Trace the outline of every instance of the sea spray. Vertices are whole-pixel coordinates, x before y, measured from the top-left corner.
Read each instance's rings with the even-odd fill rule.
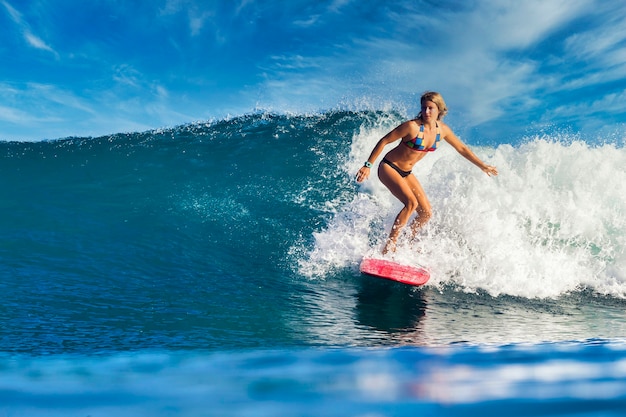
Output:
[[[495,147],[474,147],[474,151],[486,162],[498,167],[500,175],[491,179],[447,146],[443,146],[416,165],[413,172],[422,183],[431,202],[434,214],[430,222],[421,232],[417,242],[406,242],[406,236],[401,237],[397,258],[425,265],[431,269],[431,286],[453,284],[467,291],[485,291],[494,296],[505,294],[526,297],[553,297],[588,288],[599,293],[626,297],[625,253],[626,240],[626,176],[626,151],[610,143],[592,147],[583,141],[559,137],[533,137],[515,146],[504,144]],[[371,178],[359,187],[352,200],[339,209],[324,228],[314,233],[314,244],[307,259],[301,261],[301,273],[321,277],[328,268],[354,268],[365,254],[379,250],[401,205],[378,180],[374,169]],[[389,124],[360,131],[354,136],[349,162],[345,168],[355,172],[378,139],[389,128]]]

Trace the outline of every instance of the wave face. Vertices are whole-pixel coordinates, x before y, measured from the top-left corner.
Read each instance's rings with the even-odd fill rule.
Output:
[[[491,309],[508,299],[513,307],[537,303],[559,311],[591,304],[600,309],[607,302],[617,310],[626,294],[626,172],[626,151],[615,144],[590,145],[570,137],[533,137],[516,145],[472,146],[477,155],[499,168],[500,176],[490,179],[446,145],[423,160],[414,170],[431,200],[435,214],[416,242],[401,244],[397,255],[408,262],[418,262],[431,268],[431,280],[424,290],[391,295],[394,305],[404,305],[398,313],[372,303],[371,290],[363,288],[357,265],[365,254],[378,252],[400,207],[375,177],[361,186],[352,179],[378,139],[402,120],[398,114],[381,112],[332,112],[312,115],[252,115],[149,132],[32,143],[1,142],[0,213],[2,294],[3,350],[27,353],[92,352],[166,347],[176,349],[271,346],[392,344],[405,339],[372,328],[414,328],[427,310],[435,317],[450,293],[458,303],[477,302]],[[450,343],[464,336],[432,327],[424,344]],[[587,337],[586,333],[566,333],[540,333],[542,340]],[[505,342],[516,336],[494,331],[490,340]],[[368,319],[385,322],[363,326]]]

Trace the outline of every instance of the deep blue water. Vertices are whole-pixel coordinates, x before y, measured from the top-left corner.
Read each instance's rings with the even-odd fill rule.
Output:
[[[498,178],[488,178],[447,146],[423,160],[414,172],[423,183],[436,213],[417,244],[401,244],[397,256],[429,267],[432,280],[423,288],[412,288],[358,274],[360,257],[379,250],[399,206],[375,178],[360,186],[352,178],[378,138],[401,120],[398,114],[333,112],[324,114],[293,116],[260,114],[148,132],[30,143],[0,142],[0,359],[0,415],[377,415],[581,415],[622,415],[625,410],[626,260],[626,151],[617,144],[588,145],[584,139],[558,135],[522,138],[517,144],[484,145],[477,138],[465,138],[477,154],[500,169]]]

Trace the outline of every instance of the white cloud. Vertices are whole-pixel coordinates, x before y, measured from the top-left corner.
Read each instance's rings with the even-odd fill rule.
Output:
[[[31,123],[37,120],[29,114],[25,112],[15,108],[4,106],[0,106],[0,120],[10,123],[17,124],[21,124],[26,122]]]
[[[196,12],[189,11],[189,24],[192,36],[197,36],[202,30],[207,20],[213,18],[214,14],[211,12],[204,12],[199,14]]]
[[[240,0],[240,1],[235,10],[235,15],[239,15],[246,7],[254,2],[254,0]]]
[[[311,15],[306,18],[308,19],[298,19],[294,21],[293,20],[293,25],[299,27],[306,28],[315,26],[320,20],[321,15],[317,14],[313,15]]]
[[[1,1],[0,1],[7,11],[12,20],[17,24],[21,24],[22,18],[21,19],[21,14],[7,2],[3,0]]]
[[[549,97],[570,96],[578,89],[626,78],[626,28],[623,24],[626,9],[612,1],[612,7],[599,0],[527,0],[521,1],[481,0],[455,3],[405,0],[388,3],[330,0],[320,3],[302,0],[283,6],[270,2],[238,0],[219,8],[217,0],[161,0],[146,13],[160,14],[162,27],[172,29],[163,35],[178,53],[160,56],[149,47],[145,57],[140,49],[129,61],[128,54],[116,54],[124,45],[110,44],[108,50],[100,49],[99,41],[88,40],[91,50],[72,62],[86,66],[71,74],[93,72],[98,78],[80,80],[81,85],[72,87],[73,79],[57,88],[42,81],[22,85],[10,101],[5,88],[0,120],[27,126],[28,119],[62,118],[70,129],[77,129],[80,117],[85,119],[81,126],[107,126],[114,131],[124,126],[157,127],[165,123],[179,124],[196,119],[202,111],[220,112],[235,107],[248,111],[257,103],[272,110],[311,111],[356,103],[375,105],[393,103],[412,113],[421,92],[427,89],[441,90],[451,109],[450,121],[467,127],[505,125],[509,116],[521,120],[542,104],[544,112],[554,107],[555,118],[579,115],[578,106]],[[6,0],[0,0],[0,6],[18,27],[31,55],[38,50],[58,55],[44,33],[30,15],[23,15]],[[226,49],[233,43],[242,49],[239,53],[200,57],[197,51],[206,50],[206,43],[217,42]],[[606,100],[606,111],[618,112],[620,96],[613,91],[597,93]],[[112,6],[117,17],[124,18],[128,8]],[[140,32],[151,42],[163,40],[149,31]],[[232,23],[253,22],[235,33]],[[62,31],[62,27],[48,23],[47,28]],[[578,20],[593,23],[570,25]],[[228,69],[238,65],[236,74]]]
[[[106,91],[98,92],[87,98],[81,97],[71,91],[61,89],[53,85],[34,83],[29,83],[19,86],[0,83],[0,123],[0,140],[29,140],[52,139],[70,136],[96,136],[120,132],[135,131],[143,131],[166,125],[174,125],[194,120],[192,116],[183,112],[171,99],[170,94],[165,87],[155,83],[147,82],[140,87],[146,91],[128,94],[126,90]],[[135,92],[137,87],[131,87]]]
[[[565,119],[580,116],[588,117],[595,116],[604,113],[626,113],[626,108],[623,106],[626,101],[626,91],[622,91],[617,93],[610,93],[599,97],[594,100],[573,103],[556,107],[553,111],[551,111],[548,117],[553,118],[557,117]]]
[[[64,115],[69,111],[78,111],[82,114],[96,114],[87,100],[76,96],[73,92],[60,89],[53,85],[34,83],[28,83],[22,86],[0,84],[0,97],[4,104],[0,112],[0,119],[29,128],[32,123],[56,122],[64,120]]]
[[[194,37],[199,35],[202,31],[207,23],[213,24],[216,14],[216,7],[215,2],[201,2],[199,3],[194,0],[167,0],[164,6],[159,10],[161,15],[164,16],[175,15],[181,13],[186,13],[190,36]],[[241,8],[245,6],[246,2],[245,2],[239,6]]]
[[[624,45],[623,13],[612,13],[609,7],[598,7],[605,3],[589,0],[531,0],[516,2],[503,2],[499,0],[483,0],[452,9],[443,7],[417,8],[412,1],[404,3],[404,7],[388,7],[388,12],[377,16],[376,30],[365,31],[366,36],[355,37],[348,26],[343,37],[338,34],[334,43],[306,51],[301,50],[270,57],[258,65],[265,77],[258,90],[259,101],[283,105],[291,110],[332,107],[333,103],[360,102],[365,95],[371,97],[370,103],[400,102],[405,104],[404,110],[415,111],[419,94],[428,88],[441,91],[451,107],[452,121],[468,129],[479,125],[524,131],[529,125],[512,126],[524,119],[531,123],[561,103],[561,96],[552,96],[560,91],[626,77],[626,49],[615,45]],[[597,54],[596,64],[602,62],[605,66],[600,70],[587,71],[588,65],[574,54],[575,48],[565,48],[568,28],[584,35],[570,40],[572,46],[575,41]],[[350,25],[369,24],[364,21],[352,21],[349,9],[341,9]],[[612,105],[605,107],[606,111],[618,111],[617,101],[607,96]],[[600,23],[586,26],[579,23],[590,18]],[[565,115],[567,110],[564,106],[555,115]],[[406,108],[414,101],[415,109]],[[308,25],[319,23],[315,18]],[[551,55],[542,55],[543,48]],[[571,112],[572,117],[577,117],[578,112]]]
[[[626,9],[617,2],[598,2],[588,9],[584,20],[591,23],[579,27],[563,41],[563,54],[550,65],[557,69],[552,76],[554,80],[551,86],[551,92],[564,93],[573,96],[579,91],[578,96],[586,103],[581,106],[586,107],[589,100],[598,100],[600,96],[607,100],[615,94],[614,85],[620,85],[626,77],[626,33],[623,22],[626,17]],[[570,117],[588,118],[591,113],[587,111],[567,110],[577,108],[579,101],[574,99],[571,103],[559,104],[554,114],[559,117],[572,116]],[[623,105],[603,106],[603,113],[623,114]]]
[[[626,27],[624,23],[626,16],[626,10],[621,4],[619,7],[607,8],[600,13],[596,11],[602,20],[602,24],[589,27],[583,27],[578,31],[569,36],[564,43],[564,50],[568,59],[580,63],[584,69],[591,69],[602,72],[605,80],[620,79],[626,77]]]
[[[38,37],[27,31],[25,33],[24,31],[24,36],[29,45],[30,45],[35,48],[45,50],[53,53],[56,54],[56,52],[42,40]]]
[[[160,8],[161,15],[168,15],[177,13],[186,7],[189,2],[188,0],[166,0],[164,7]]]
[[[24,21],[24,20],[21,14],[5,0],[0,1],[7,11],[13,21],[19,28],[22,33],[27,44],[34,48],[50,52],[55,55],[58,59],[59,56],[57,52],[47,44],[39,37],[34,34],[31,29],[28,23]]]
[[[295,19],[292,23],[293,26],[304,28],[309,28],[313,27],[317,25],[326,23],[325,18],[327,14],[340,14],[344,8],[350,4],[354,0],[333,0],[332,2],[323,8],[317,13],[312,13],[300,19]]]
[[[300,70],[309,69],[320,68],[321,66],[318,59],[311,57],[306,57],[299,55],[292,56],[274,56],[270,57],[271,61],[270,67],[264,68],[266,70],[270,70],[274,71],[279,70]],[[262,66],[259,67],[263,68]]]
[[[52,85],[36,83],[28,83],[27,88],[24,92],[29,98],[35,102],[45,103],[55,105],[53,106],[59,105],[65,108],[69,108],[87,113],[96,113],[87,99],[77,96],[73,91],[61,89],[56,86]]]
[[[469,41],[479,42],[477,46],[482,44],[490,48],[508,49],[515,48],[525,48],[544,38],[545,36],[573,18],[582,14],[591,4],[591,0],[530,0],[511,2],[503,2],[499,0],[491,0],[477,3],[479,7],[472,13],[469,19],[469,29],[463,33]],[[472,36],[473,32],[482,36]],[[459,29],[463,30],[462,24]]]
[[[328,5],[328,10],[332,12],[338,12],[343,8],[350,4],[353,0],[333,0],[329,6]]]
[[[141,83],[142,75],[139,71],[127,64],[116,65],[112,70],[112,79],[117,83],[121,85],[138,88]]]

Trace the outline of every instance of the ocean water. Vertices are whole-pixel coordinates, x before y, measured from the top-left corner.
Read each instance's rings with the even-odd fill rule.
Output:
[[[612,416],[626,413],[626,154],[622,139],[604,142],[571,134],[546,134],[521,138],[514,143],[482,144],[475,138],[464,138],[482,159],[498,167],[501,175],[490,179],[445,144],[414,168],[433,204],[434,216],[415,243],[402,238],[396,257],[431,269],[431,281],[418,289],[358,274],[361,257],[378,252],[400,206],[375,177],[360,185],[352,178],[380,137],[403,119],[394,112],[335,112],[307,115],[256,114],[141,133],[122,133],[100,138],[71,138],[40,142],[0,142],[0,416],[168,416],[172,415],[263,416],[545,415]]]

